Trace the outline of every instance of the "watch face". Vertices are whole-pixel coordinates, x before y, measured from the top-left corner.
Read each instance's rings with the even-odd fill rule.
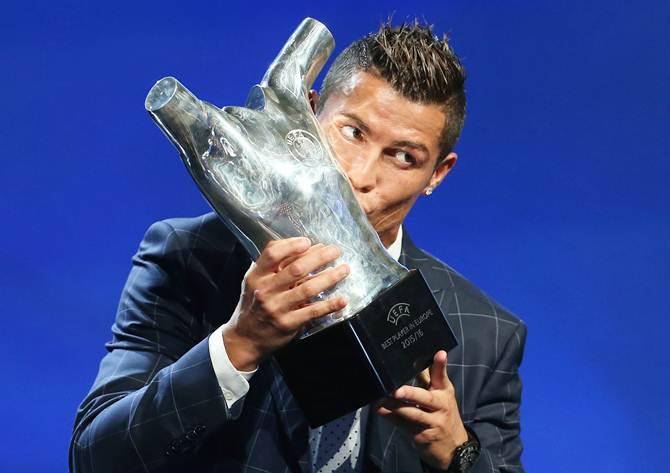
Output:
[[[475,445],[469,445],[463,452],[463,465],[468,467],[472,466],[478,457],[479,452]]]
[[[479,455],[479,446],[477,442],[473,441],[468,441],[463,445],[456,449],[452,463],[453,468],[450,468],[449,471],[460,473],[464,473],[468,471],[471,466],[475,463]]]

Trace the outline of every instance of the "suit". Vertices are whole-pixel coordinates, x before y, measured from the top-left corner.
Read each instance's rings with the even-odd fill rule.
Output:
[[[308,427],[272,359],[264,361],[250,382],[250,391],[229,410],[214,372],[208,350],[208,335],[229,318],[239,300],[241,282],[250,262],[243,248],[213,213],[194,219],[173,219],[152,224],[141,243],[120,300],[111,340],[93,385],[78,409],[70,449],[69,463],[71,472],[242,472],[309,472]],[[477,434],[483,447],[472,472],[522,471],[519,414],[521,386],[518,370],[522,358],[526,332],[525,325],[452,269],[416,247],[405,233],[400,260],[406,267],[421,269],[438,303],[443,304],[447,294],[454,294],[446,315],[460,345],[449,353],[448,375],[453,383],[463,422]],[[405,433],[371,412],[365,442],[366,471],[422,472],[424,468]]]

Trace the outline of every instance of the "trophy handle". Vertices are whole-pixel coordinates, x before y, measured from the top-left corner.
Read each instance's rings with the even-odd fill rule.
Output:
[[[267,71],[260,85],[269,87],[279,94],[287,93],[296,98],[302,97],[306,102],[306,92],[311,86],[333,50],[335,45],[334,38],[325,25],[312,18],[305,18],[286,43]]]
[[[207,126],[208,116],[205,103],[199,100],[174,77],[165,77],[157,82],[150,91],[145,100],[145,109],[163,132],[179,151],[182,157],[187,157],[198,151],[194,147],[198,140],[195,135],[201,135],[208,132]],[[206,135],[197,137],[206,139]]]

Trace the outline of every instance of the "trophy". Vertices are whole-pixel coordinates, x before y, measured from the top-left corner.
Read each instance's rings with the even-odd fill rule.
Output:
[[[349,302],[341,311],[323,317],[306,327],[294,340],[274,354],[285,380],[312,427],[318,426],[380,398],[406,382],[430,364],[435,351],[454,348],[456,340],[420,272],[409,271],[390,256],[356,200],[353,190],[319,126],[308,100],[308,90],[334,48],[334,40],[327,27],[308,17],[298,27],[268,69],[260,84],[251,89],[245,107],[226,106],[222,109],[198,99],[173,77],[167,77],[157,82],[146,96],[145,109],[178,150],[187,169],[209,203],[254,259],[270,240],[300,236],[308,237],[312,243],[334,244],[343,252],[334,265],[347,261],[351,269],[348,277],[318,297],[345,296]]]

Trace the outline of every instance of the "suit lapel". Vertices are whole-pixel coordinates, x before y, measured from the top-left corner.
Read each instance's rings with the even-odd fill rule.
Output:
[[[417,453],[406,434],[390,421],[378,415],[371,408],[368,422],[365,445],[369,462],[382,472],[413,472],[420,473],[424,471]],[[415,379],[407,384],[416,385]]]
[[[282,376],[276,361],[272,357],[271,365],[273,376],[270,392],[279,419],[280,429],[285,436],[287,441],[286,449],[290,450],[291,454],[287,456],[287,460],[290,464],[290,459],[298,459],[298,462],[291,465],[295,470],[300,469],[305,473],[309,473],[310,469],[310,461],[308,443],[309,430],[307,422],[301,409],[290,392]]]
[[[422,251],[418,249],[411,239],[407,231],[403,227],[403,238],[402,249],[399,262],[409,269],[416,269],[420,270],[439,305],[442,306],[447,293],[453,293],[454,284],[452,279],[447,270],[443,267],[435,265],[433,260],[428,258]],[[445,287],[445,273],[447,276],[447,287]]]
[[[366,454],[369,462],[373,464],[381,471],[389,471],[390,464],[393,464],[396,457],[396,446],[393,442],[395,434],[395,426],[385,419],[379,416],[371,409],[369,415],[366,434],[365,445]]]

